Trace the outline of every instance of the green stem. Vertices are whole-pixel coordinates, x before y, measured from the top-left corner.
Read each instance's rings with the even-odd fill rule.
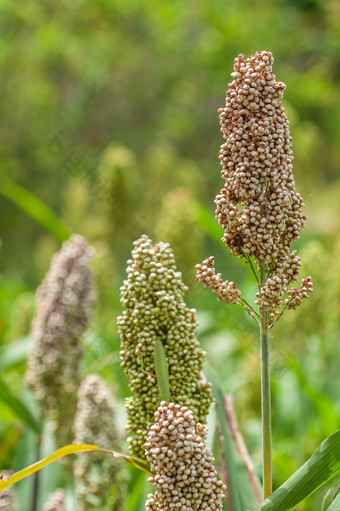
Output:
[[[31,504],[31,511],[37,511],[38,507],[39,488],[39,484],[40,480],[39,478],[40,472],[38,471],[34,474],[33,487],[32,497]],[[40,459],[41,443],[41,439],[40,435],[37,439],[36,450],[36,459],[37,463]]]
[[[268,320],[268,313],[261,309],[260,332],[261,354],[261,402],[262,424],[262,439],[263,461],[263,478],[264,498],[267,498],[272,492],[272,476],[271,441],[271,399],[270,376],[270,362],[269,343]],[[260,269],[260,282],[261,286],[265,283],[266,275],[265,268],[265,264],[261,262]]]

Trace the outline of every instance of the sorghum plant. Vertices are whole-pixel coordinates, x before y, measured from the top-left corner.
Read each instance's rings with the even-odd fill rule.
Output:
[[[312,291],[311,277],[303,279],[300,287],[288,288],[296,280],[299,273],[300,259],[291,247],[293,241],[297,240],[306,220],[303,211],[304,204],[301,196],[296,192],[292,168],[293,155],[288,121],[281,103],[285,85],[277,81],[272,71],[273,57],[270,52],[260,51],[246,60],[241,54],[234,61],[233,79],[226,94],[226,106],[219,110],[221,129],[225,142],[221,147],[220,158],[225,185],[215,199],[217,220],[224,230],[223,242],[231,253],[249,264],[258,285],[257,301],[258,311],[244,300],[234,282],[223,281],[221,274],[214,271],[214,258],[210,257],[197,266],[197,277],[206,287],[210,287],[219,300],[232,304],[238,304],[256,319],[260,325],[262,392],[263,452],[263,476],[265,497],[271,493],[271,414],[270,391],[269,340],[270,329],[286,309],[295,309]]]
[[[127,268],[128,277],[121,289],[121,300],[124,310],[118,321],[121,344],[121,361],[133,396],[126,401],[130,452],[147,461],[110,451],[118,436],[112,423],[113,400],[108,390],[97,376],[91,375],[80,386],[75,424],[76,445],[69,445],[6,481],[0,480],[0,491],[57,458],[75,452],[84,452],[75,464],[79,511],[121,510],[123,481],[111,458],[101,457],[104,452],[126,459],[149,474],[155,493],[147,496],[146,511],[169,511],[175,509],[190,511],[223,509],[224,484],[218,480],[212,453],[206,446],[207,427],[203,424],[212,400],[211,386],[202,379],[202,364],[205,355],[197,343],[195,310],[188,308],[183,300],[186,289],[176,266],[173,253],[168,243],[153,244],[144,234],[135,244]],[[281,103],[285,86],[272,73],[273,58],[270,52],[261,51],[246,60],[242,54],[235,61],[233,79],[226,94],[226,106],[219,110],[222,132],[226,141],[221,147],[222,176],[226,183],[216,198],[216,218],[224,230],[223,242],[228,250],[249,265],[259,287],[253,305],[247,302],[234,282],[223,280],[221,274],[215,272],[213,256],[196,265],[198,280],[217,294],[218,300],[241,306],[257,321],[260,329],[261,359],[261,389],[263,436],[263,481],[265,502],[261,502],[248,458],[229,404],[211,370],[210,375],[216,400],[216,430],[221,449],[222,471],[228,486],[228,507],[237,511],[254,510],[260,506],[263,511],[278,509],[290,511],[315,490],[340,474],[340,430],[327,438],[304,465],[271,495],[271,416],[269,350],[269,335],[273,326],[287,309],[295,309],[313,290],[311,277],[304,278],[299,287],[292,287],[300,271],[300,260],[291,244],[298,238],[306,220],[302,197],[296,192],[292,168],[292,152],[288,121]],[[82,237],[74,235],[55,258],[38,294],[38,310],[32,331],[34,343],[30,353],[28,381],[42,404],[46,417],[53,419],[57,428],[66,427],[63,441],[67,441],[73,419],[77,391],[80,382],[79,363],[80,353],[79,337],[87,324],[92,293],[90,273],[87,267],[92,252]],[[46,511],[65,509],[65,494],[57,490],[45,507]],[[16,510],[11,494],[4,491],[0,496],[0,507],[3,501],[9,510]],[[330,510],[340,510],[340,496],[336,489]],[[253,495],[248,495],[246,480],[251,483]]]
[[[169,511],[176,509],[185,511],[200,510],[223,510],[222,502],[224,495],[224,484],[218,480],[213,457],[211,450],[206,447],[205,442],[208,427],[199,423],[195,424],[192,411],[185,406],[162,401],[155,413],[155,422],[150,428],[145,446],[146,457],[150,464],[151,470],[155,472],[154,476],[149,479],[155,489],[155,495],[149,494],[146,503],[146,511]]]
[[[169,371],[170,397],[172,401],[187,406],[193,413],[196,421],[204,422],[212,399],[210,385],[202,381],[201,371],[205,353],[200,349],[196,336],[197,321],[194,310],[187,307],[183,300],[183,296],[186,289],[177,270],[173,254],[169,244],[160,242],[154,246],[148,236],[144,235],[134,244],[132,259],[128,261],[128,278],[121,289],[121,301],[124,311],[118,319],[118,324],[121,341],[121,364],[129,380],[129,386],[134,395],[126,400],[128,416],[127,429],[131,435],[128,440],[131,454],[144,458],[144,443],[155,412],[161,401],[157,384],[154,356],[154,347],[157,340],[161,341],[165,351]]]
[[[31,334],[32,342],[28,358],[27,383],[34,392],[37,400],[41,405],[44,416],[53,423],[57,445],[61,446],[72,442],[73,438],[72,426],[77,402],[77,391],[81,382],[80,365],[82,351],[80,339],[88,324],[90,317],[91,305],[94,295],[92,284],[92,276],[88,266],[92,258],[92,249],[81,235],[73,235],[53,257],[50,268],[37,292],[37,311],[32,326]]]
[[[92,453],[79,456],[75,462],[75,473],[77,497],[77,511],[117,511],[123,509],[125,501],[125,495],[127,479],[126,473],[119,461],[102,453]],[[114,421],[114,401],[110,391],[97,375],[88,375],[79,388],[77,411],[74,424],[75,436],[75,444],[97,444],[105,448],[117,448],[118,436]]]

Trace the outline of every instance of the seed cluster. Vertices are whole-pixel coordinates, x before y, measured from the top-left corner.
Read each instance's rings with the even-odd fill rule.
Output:
[[[297,251],[295,250],[283,257],[276,263],[275,271],[272,277],[267,278],[259,293],[256,294],[257,298],[256,303],[261,305],[264,309],[272,309],[278,311],[282,303],[282,298],[287,291],[289,285],[296,280],[297,276],[300,272],[299,269],[301,265],[300,259],[297,255]]]
[[[162,401],[155,414],[155,422],[150,428],[145,446],[146,457],[150,464],[151,469],[156,474],[149,479],[155,489],[155,495],[149,494],[146,504],[146,511],[168,511],[177,509],[185,511],[204,510],[210,511],[223,509],[222,500],[224,496],[224,484],[218,480],[213,457],[211,450],[206,447],[205,442],[207,431],[207,427],[199,423],[195,425],[193,412],[186,407]]]
[[[241,293],[237,288],[234,282],[223,281],[221,274],[219,273],[216,274],[214,267],[214,257],[210,256],[201,263],[196,265],[196,269],[197,271],[196,275],[198,280],[206,287],[210,287],[213,292],[217,294],[218,301],[223,301],[226,303],[233,304],[238,302],[238,299]]]
[[[35,393],[37,399],[41,404],[46,418],[53,421],[56,439],[58,446],[64,445],[71,442],[73,437],[72,428],[73,419],[76,407],[76,395],[80,382],[80,362],[82,353],[80,338],[89,323],[91,306],[94,296],[92,285],[92,278],[88,265],[92,257],[92,249],[81,235],[73,235],[53,257],[50,268],[37,292],[37,312],[33,322],[31,332],[32,344],[30,348],[28,361],[27,384]]]
[[[186,289],[181,279],[181,274],[177,271],[173,253],[169,245],[161,242],[154,246],[148,236],[144,235],[133,244],[132,259],[128,261],[128,277],[121,289],[121,302],[124,309],[122,314],[118,319],[118,326],[121,339],[121,364],[129,380],[129,388],[134,395],[126,400],[128,416],[127,428],[131,435],[128,440],[131,454],[144,458],[144,445],[147,433],[160,400],[155,372],[154,353],[155,340],[160,340],[163,344],[169,369],[169,378],[171,399],[190,408],[193,412],[196,420],[204,423],[212,398],[210,385],[202,381],[201,371],[205,353],[200,349],[196,336],[197,323],[194,309],[189,309],[183,301],[183,296]]]
[[[0,511],[17,511],[20,509],[19,508],[15,500],[14,492],[12,487],[8,487],[0,493]],[[9,471],[4,471],[0,473],[3,479],[3,480],[7,481],[10,476],[12,473]]]
[[[44,507],[44,511],[67,511],[66,504],[66,498],[64,490],[60,489],[58,489],[52,494],[51,494],[47,502]]]
[[[118,511],[124,507],[127,478],[125,470],[116,459],[103,453],[84,453],[75,460],[75,472],[77,499],[77,511]],[[84,444],[94,444],[104,448],[118,450],[118,436],[114,419],[114,404],[111,392],[97,375],[89,375],[81,384],[78,394],[78,403],[76,416],[74,424],[75,436],[75,443]]]
[[[247,59],[241,54],[234,61],[233,81],[229,85],[226,95],[226,106],[218,110],[222,134],[225,140],[221,147],[219,160],[222,166],[222,176],[225,181],[225,185],[215,199],[217,220],[224,229],[223,241],[232,254],[240,258],[245,258],[249,264],[252,256],[259,268],[265,262],[267,279],[260,290],[257,303],[263,309],[269,310],[272,318],[278,315],[288,286],[295,281],[299,272],[300,261],[295,251],[291,251],[291,243],[298,238],[307,218],[303,214],[304,203],[301,196],[296,191],[292,168],[293,154],[288,120],[281,102],[286,84],[277,81],[272,71],[273,57],[271,53],[266,51],[259,51]],[[203,279],[203,282],[216,291],[216,279]],[[218,284],[222,284],[221,277]]]
[[[295,190],[295,185],[292,169],[293,156],[289,128],[289,123],[284,110],[280,103],[286,86],[281,82],[277,82],[272,71],[273,57],[270,52],[260,51],[246,60],[242,54],[235,59],[233,79],[226,94],[226,107],[219,109],[221,130],[226,141],[221,147],[220,156],[225,187],[216,198],[216,215],[219,222],[225,230],[224,243],[237,256],[249,255],[254,256],[258,262],[264,261],[271,262],[289,249],[291,242],[298,237],[306,218],[302,215],[303,201],[301,197]]]
[[[302,284],[300,288],[292,288],[288,293],[288,298],[284,301],[288,309],[295,309],[300,304],[302,300],[309,297],[309,295],[313,290],[313,284],[310,276],[302,280]]]

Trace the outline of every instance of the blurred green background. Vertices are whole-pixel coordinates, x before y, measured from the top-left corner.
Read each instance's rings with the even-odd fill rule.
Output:
[[[217,155],[222,142],[216,110],[222,106],[234,59],[241,52],[247,56],[258,50],[272,50],[275,59],[274,72],[287,86],[283,102],[291,123],[297,188],[304,198],[309,222],[297,245],[303,262],[302,274],[313,276],[315,293],[299,310],[287,313],[273,331],[272,351],[273,381],[274,473],[275,486],[280,484],[309,457],[324,438],[339,428],[340,409],[339,374],[340,259],[339,218],[340,108],[339,86],[340,72],[340,5],[336,0],[210,1],[103,0],[15,1],[0,0],[0,90],[1,230],[0,361],[1,377],[16,396],[27,398],[24,386],[25,363],[31,319],[34,312],[34,293],[49,266],[50,258],[70,232],[80,232],[95,246],[97,255],[94,264],[98,297],[92,329],[101,345],[94,347],[89,334],[85,340],[85,370],[99,372],[115,391],[120,422],[124,424],[123,398],[129,393],[119,365],[119,343],[115,322],[120,311],[119,290],[133,241],[143,234],[172,243],[185,282],[189,287],[187,302],[198,310],[200,340],[208,354],[208,359],[218,370],[226,392],[233,392],[238,418],[259,475],[261,458],[260,441],[259,361],[256,329],[252,322],[233,306],[221,305],[194,281],[194,265],[205,257],[216,255],[216,266],[226,279],[234,280],[252,302],[255,286],[244,265],[227,254],[218,241],[219,227],[212,221],[214,209],[213,200],[222,185]],[[29,428],[10,407],[0,401],[0,468],[16,469],[33,460]],[[324,488],[298,509],[319,510]]]

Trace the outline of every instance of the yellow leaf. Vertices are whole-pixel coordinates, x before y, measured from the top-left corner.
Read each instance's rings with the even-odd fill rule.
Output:
[[[113,455],[118,458],[122,458],[129,462],[133,465],[138,469],[145,472],[146,473],[151,476],[155,475],[149,470],[149,464],[144,460],[134,457],[129,456],[121,453],[113,452]]]
[[[72,445],[67,445],[57,450],[53,453],[45,458],[13,474],[5,481],[0,477],[0,492],[19,481],[36,472],[43,468],[49,464],[66,455],[84,452],[98,451],[108,453],[118,458],[122,458],[131,463],[139,469],[151,475],[153,474],[147,469],[147,463],[142,460],[128,456],[124,454],[113,451],[107,449],[103,449],[95,445],[81,444],[70,444]]]

